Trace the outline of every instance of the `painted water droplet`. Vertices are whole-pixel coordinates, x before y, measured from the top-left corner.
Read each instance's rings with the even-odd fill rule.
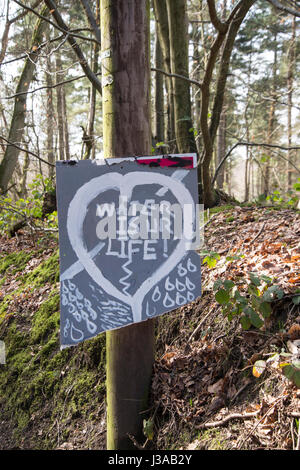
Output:
[[[66,294],[70,291],[68,289],[64,282],[63,281],[62,284],[62,292]]]
[[[78,299],[81,300],[83,299],[83,295],[79,290],[77,287],[75,293]]]
[[[76,302],[77,300],[76,296],[71,293],[72,292],[69,292],[68,297],[70,302]]]
[[[68,335],[68,331],[70,327],[70,323],[69,319],[67,319],[64,327],[64,337],[67,337]]]
[[[177,272],[178,270],[178,275],[181,277],[185,276],[187,274],[187,270],[182,266],[182,264],[181,262],[178,266]]]
[[[82,318],[86,323],[87,328],[90,333],[95,333],[97,328],[96,324],[95,324],[89,320],[89,318],[88,313],[83,310],[82,309],[81,314]]]
[[[156,310],[155,306],[152,312],[149,311],[149,302],[147,302],[146,305],[146,316],[150,318],[154,316],[155,316],[156,312]]]
[[[81,322],[82,318],[81,314],[76,310],[77,311],[73,312],[73,316],[76,320],[77,322]]]
[[[187,304],[187,299],[183,295],[178,292],[177,291],[176,298],[176,304],[181,305],[185,304],[186,302]]]
[[[187,298],[188,302],[192,302],[195,298],[192,292],[188,292],[187,294]]]
[[[84,306],[83,303],[76,301],[76,305],[79,310],[83,309]]]
[[[92,305],[90,300],[86,298],[84,298],[84,303],[85,307],[90,308],[91,308]]]
[[[76,285],[69,280],[68,281],[68,286],[71,291],[74,291],[76,289]]]
[[[167,291],[171,291],[175,289],[175,285],[172,283],[171,282],[169,278],[169,276],[168,276],[165,282],[165,288]]]
[[[68,312],[72,314],[74,313],[76,309],[74,305],[72,304],[70,304],[68,308]]]
[[[185,284],[181,282],[177,279],[176,280],[176,289],[180,292],[182,292],[186,290],[186,288]]]
[[[187,276],[186,279],[186,285],[188,290],[194,290],[196,286],[195,286],[194,282],[193,284]]]
[[[77,342],[82,340],[84,336],[83,331],[78,329],[75,327],[74,326],[72,322],[71,331],[71,339],[76,342]]]
[[[167,292],[163,301],[163,305],[167,308],[171,308],[171,307],[175,306],[175,302],[174,301]]]
[[[197,271],[197,267],[192,263],[190,258],[189,258],[187,263],[187,267],[190,272],[195,272]]]
[[[156,302],[161,299],[161,293],[158,286],[156,286],[152,295],[152,299],[155,303]]]

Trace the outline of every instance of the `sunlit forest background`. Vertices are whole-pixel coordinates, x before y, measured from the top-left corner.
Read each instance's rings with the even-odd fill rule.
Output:
[[[0,184],[2,191],[15,199],[27,197],[29,185],[39,175],[54,181],[54,164],[56,160],[91,158],[102,158],[102,113],[101,94],[83,73],[79,59],[61,28],[55,27],[54,21],[44,22],[40,16],[48,16],[42,1],[30,2],[24,6],[21,2],[5,0],[1,5],[0,18],[1,46],[0,91],[1,95],[0,114]],[[298,18],[274,6],[271,2],[258,0],[248,11],[237,32],[232,49],[220,115],[209,168],[210,177],[218,189],[242,202],[255,201],[284,201],[294,205],[296,194],[294,186],[299,177],[300,158],[297,144],[300,128],[299,109],[299,59]],[[188,23],[186,28],[188,51],[188,70],[179,74],[189,78],[190,104],[191,116],[181,116],[181,120],[189,120],[189,131],[194,137],[195,149],[200,156],[206,145],[201,120],[205,117],[208,123],[215,118],[214,109],[218,100],[217,94],[226,39],[219,48],[210,75],[207,79],[211,59],[218,32],[214,24],[210,2],[194,0],[186,2],[186,18],[181,18],[182,24]],[[184,44],[171,43],[169,53],[165,50],[160,30],[164,20],[160,9],[163,2],[153,2],[151,10],[151,39],[152,153],[161,154],[182,152],[172,124],[172,94],[167,73],[175,73],[167,69],[171,49],[175,46],[177,55],[183,51]],[[94,21],[100,25],[98,1],[86,2],[64,0],[57,3],[61,17],[72,32],[90,68],[101,81],[101,44],[88,18],[84,5],[88,3],[94,14]],[[215,3],[219,20],[225,22],[235,8],[235,2],[223,0]],[[207,111],[202,102],[208,89],[209,95]],[[8,164],[11,170],[3,172]],[[17,114],[20,122],[15,126]]]

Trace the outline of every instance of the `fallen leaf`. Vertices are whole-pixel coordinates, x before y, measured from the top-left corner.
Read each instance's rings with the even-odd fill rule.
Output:
[[[258,362],[257,360],[253,367],[252,372],[255,377],[259,378],[262,374],[264,371],[266,367],[266,362],[262,360],[259,360]]]

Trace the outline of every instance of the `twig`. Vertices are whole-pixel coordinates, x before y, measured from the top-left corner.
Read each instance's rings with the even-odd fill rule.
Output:
[[[5,138],[4,136],[0,135],[0,140],[4,140],[7,144],[8,145],[12,146],[23,152],[33,156],[47,165],[55,167],[55,164],[53,164],[44,159],[35,153],[26,149],[25,149],[14,143]]]
[[[265,222],[263,223],[261,228],[257,234],[249,243],[250,246],[256,239],[258,239],[262,232],[265,226]]]
[[[46,17],[38,13],[35,9],[28,6],[22,3],[18,0],[13,0],[13,1],[26,10],[33,13],[37,16],[45,21],[51,25],[55,28],[59,30],[64,34],[72,35],[73,37],[81,39],[86,40],[100,44],[100,43],[97,39],[80,35],[79,34],[71,33],[69,29],[64,25],[58,24],[53,22]]]
[[[212,308],[201,320],[195,329],[192,333],[187,341],[187,344],[189,344],[192,339],[199,330],[202,325],[209,316],[213,310],[215,308]]]
[[[300,17],[300,11],[298,11],[292,8],[290,8],[287,6],[283,5],[277,0],[266,0],[276,8],[288,14],[290,14],[297,17]]]
[[[195,426],[197,430],[198,429],[210,428],[214,427],[223,426],[229,421],[235,419],[249,419],[256,416],[260,413],[261,409],[257,410],[258,411],[247,413],[242,414],[240,413],[235,413],[231,414],[220,420],[211,422],[205,423]]]
[[[295,445],[294,430],[294,421],[292,418],[290,425],[291,430],[292,446],[293,450],[295,450]]]
[[[298,424],[298,433],[297,444],[295,450],[300,450],[300,427]]]
[[[181,79],[193,84],[201,88],[202,87],[202,83],[196,80],[194,80],[186,76],[181,75],[179,74],[169,73],[161,69],[156,68],[152,67],[151,70],[152,71],[156,72],[161,73],[169,77],[171,77]]]
[[[41,90],[55,88],[68,83],[81,79],[86,78],[86,74],[84,74],[57,83],[50,86],[43,85],[43,86],[24,92],[20,92],[13,95],[9,95],[1,99],[6,99],[4,100],[10,99],[26,94],[31,94]],[[101,75],[101,72],[97,73],[95,73],[96,76]]]
[[[255,425],[247,434],[245,438],[240,442],[238,449],[241,449],[241,447],[244,443],[255,430],[258,426],[265,418],[269,413],[276,405],[281,399],[285,397],[285,395],[281,395],[278,399],[276,399],[274,403],[269,407],[267,411],[262,417]]]
[[[251,142],[237,141],[229,150],[223,158],[216,169],[214,176],[211,183],[213,185],[215,182],[218,174],[222,166],[226,160],[231,154],[238,146],[260,147],[273,148],[277,148],[284,151],[295,150],[299,150],[300,146],[284,146],[275,144],[259,143]],[[295,166],[292,162],[290,162],[293,167],[299,172],[300,172],[299,168]],[[283,158],[286,160],[285,158],[281,156]]]
[[[136,447],[140,450],[144,450],[144,445],[147,443],[148,439],[147,439],[145,444],[143,445],[139,444],[133,435],[132,435],[128,433],[127,435],[131,441],[132,441],[135,446]]]

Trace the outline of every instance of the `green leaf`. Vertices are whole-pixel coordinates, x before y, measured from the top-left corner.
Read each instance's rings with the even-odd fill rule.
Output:
[[[268,287],[268,288],[264,293],[262,297],[264,301],[270,302],[274,300],[277,297],[279,299],[283,298],[284,292],[279,286],[275,285],[272,286]]]
[[[146,437],[150,440],[152,440],[154,435],[153,426],[153,421],[151,418],[148,420],[144,419],[143,422],[143,432]]]
[[[244,330],[248,330],[250,328],[251,324],[250,318],[246,315],[242,315],[240,320],[241,322],[242,327]]]
[[[253,310],[250,316],[250,318],[252,325],[259,329],[260,328],[264,325],[264,323],[257,313]]]
[[[282,370],[283,370],[283,374],[290,380],[292,380],[292,378],[294,374],[294,367],[290,364],[285,366],[284,366]]]
[[[221,279],[217,279],[214,283],[213,288],[214,291],[218,290],[221,286],[223,284]]]
[[[259,310],[262,314],[264,318],[269,318],[272,312],[272,308],[270,303],[265,301],[264,301],[260,304],[259,309]]]
[[[251,324],[257,328],[261,328],[262,327],[264,323],[257,313],[250,307],[248,306],[243,309],[243,310],[245,314],[249,317],[250,321]]]
[[[233,281],[229,280],[225,280],[223,284],[225,289],[228,290],[232,289],[235,285]]]
[[[299,296],[293,297],[292,301],[295,305],[299,305],[300,303],[300,294]]]
[[[294,377],[293,375],[293,380],[294,384],[298,387],[296,388],[300,388],[300,368],[299,370],[295,370]]]
[[[300,191],[300,183],[295,183],[293,186],[293,187],[296,191]]]
[[[245,304],[247,303],[247,299],[244,296],[243,297],[237,289],[234,294],[234,298],[240,303]]]
[[[211,268],[215,267],[216,264],[218,259],[220,259],[220,255],[217,253],[213,252],[209,252],[207,255],[203,260],[203,264],[206,262],[210,269]]]
[[[249,285],[247,291],[248,289],[249,294],[253,294],[254,296],[259,297],[260,293],[260,292],[257,286],[252,284]]]
[[[269,278],[271,277],[265,275],[261,275],[260,278],[262,280],[266,283],[269,284],[272,282],[272,278]]]
[[[260,286],[261,282],[260,278],[258,277],[253,273],[249,273],[249,275],[251,282],[257,286]]]
[[[228,303],[230,299],[229,293],[225,289],[221,289],[215,294],[215,298],[218,303],[222,305],[224,305]]]

